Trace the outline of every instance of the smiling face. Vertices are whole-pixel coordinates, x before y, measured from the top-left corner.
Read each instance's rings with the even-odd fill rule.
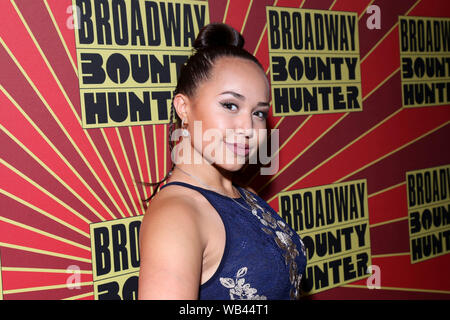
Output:
[[[198,85],[193,96],[189,97],[180,93],[175,97],[174,102],[178,115],[187,122],[191,138],[191,144],[195,152],[199,153],[207,162],[215,164],[228,171],[236,171],[240,169],[245,161],[257,151],[259,140],[258,129],[266,129],[266,119],[269,109],[269,86],[268,81],[262,69],[252,61],[235,57],[221,57],[216,60],[213,67],[209,78]],[[201,124],[201,137],[199,133],[199,124]]]

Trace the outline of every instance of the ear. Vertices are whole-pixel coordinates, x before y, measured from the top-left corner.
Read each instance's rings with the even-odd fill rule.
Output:
[[[190,110],[190,101],[189,99],[186,95],[178,93],[180,94],[176,94],[173,100],[174,107],[176,112],[180,119],[185,119],[186,121],[186,125],[188,122]]]

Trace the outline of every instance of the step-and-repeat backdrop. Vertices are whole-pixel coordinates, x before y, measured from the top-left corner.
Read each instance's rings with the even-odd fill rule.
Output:
[[[159,181],[171,166],[167,135],[170,103],[180,67],[191,53],[191,46],[200,28],[210,22],[225,22],[241,32],[246,40],[245,48],[260,60],[270,80],[272,104],[267,126],[279,130],[278,169],[271,175],[260,175],[257,167],[248,165],[241,176],[301,235],[307,248],[308,264],[302,283],[304,299],[450,298],[450,212],[450,5],[447,0],[264,0],[6,0],[0,2],[0,109],[0,299],[136,299],[139,270],[139,228],[146,208],[143,202],[154,190],[135,181]]]

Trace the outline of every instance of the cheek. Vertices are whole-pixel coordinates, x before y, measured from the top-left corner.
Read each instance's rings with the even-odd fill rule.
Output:
[[[253,125],[255,129],[266,129],[267,127],[267,120],[262,120],[256,119],[258,120],[254,120]]]
[[[258,147],[268,139],[266,138],[270,135],[270,131],[268,128],[267,130],[266,121],[258,121],[258,123],[254,125],[254,133],[252,137],[249,142],[252,145]]]
[[[211,112],[203,118],[202,123],[203,137],[211,137],[209,136],[220,137],[222,140],[225,136],[227,128],[230,128],[230,123],[229,119],[221,114]]]
[[[219,121],[214,117],[209,120],[204,119],[202,120],[196,120],[196,124],[194,130],[193,141],[194,145],[197,150],[207,154],[211,154],[212,150],[216,150],[221,147],[225,138],[225,134],[226,130],[222,126],[221,121]]]
[[[204,130],[209,129],[215,129],[213,128],[219,129],[226,128],[229,124],[230,117],[227,117],[227,115],[220,107],[213,105],[206,105],[202,104],[197,106],[195,112],[192,113],[193,120],[202,122],[202,126]]]
[[[267,126],[267,121],[265,120],[262,121],[258,119],[257,119],[253,121],[254,137],[257,137],[258,139],[262,136],[263,136],[268,133]]]

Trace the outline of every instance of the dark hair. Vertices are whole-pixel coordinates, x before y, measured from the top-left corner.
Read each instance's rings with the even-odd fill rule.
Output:
[[[196,90],[201,83],[209,79],[211,71],[217,59],[223,57],[236,57],[252,61],[263,70],[264,70],[259,61],[251,54],[243,48],[244,44],[244,39],[240,33],[230,26],[222,23],[213,23],[205,26],[201,29],[193,45],[193,53],[181,68],[176,88],[172,96],[176,96],[179,92],[189,97],[194,96]],[[169,137],[169,147],[171,153],[174,147],[174,143],[171,138],[173,132],[176,126],[180,126],[180,120],[177,116],[175,110],[172,99],[170,114]],[[142,201],[149,202],[157,192],[160,185],[169,178],[175,166],[173,162],[171,169],[161,181],[153,183],[142,183],[147,186],[156,186],[151,196],[147,199]]]

